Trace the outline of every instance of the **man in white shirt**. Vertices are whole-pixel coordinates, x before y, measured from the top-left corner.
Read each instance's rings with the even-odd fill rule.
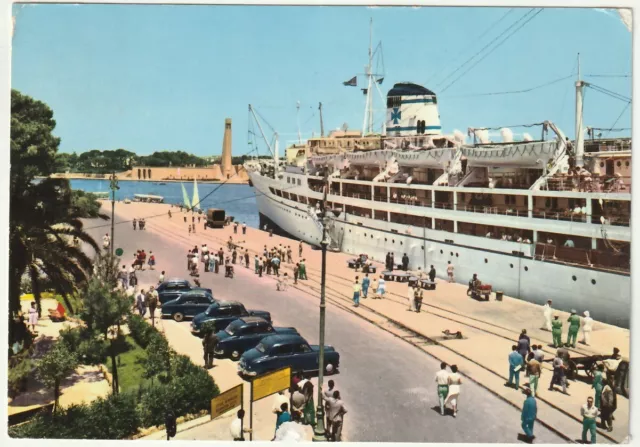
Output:
[[[578,215],[582,214],[582,210],[580,206],[578,205],[576,205],[573,211],[573,214]]]
[[[551,321],[553,312],[552,305],[552,300],[547,300],[547,302],[544,306],[543,309],[543,313],[545,322],[543,328],[548,331],[552,331],[552,326]]]
[[[448,261],[447,272],[449,282],[452,283],[454,282],[454,266],[450,263],[452,262]]]
[[[583,422],[582,441],[585,445],[587,442],[586,437],[587,431],[590,431],[591,444],[596,444],[596,419],[600,412],[598,408],[594,404],[594,399],[590,395],[587,399],[587,403],[581,407],[581,415],[583,418]]]
[[[584,311],[583,325],[582,330],[583,328],[583,334],[584,338],[583,343],[588,346],[590,345],[590,341],[591,333],[593,329],[593,320],[590,316],[590,315],[589,311]]]
[[[573,240],[569,239],[567,239],[564,244],[564,247],[573,248],[575,247]]]
[[[103,247],[106,251],[109,248],[110,244],[110,238],[108,234],[105,234],[105,236],[103,236]]]
[[[159,275],[158,283],[161,284],[164,282],[165,278],[165,271],[162,271],[160,277]]]
[[[448,383],[449,374],[446,369],[447,367],[446,363],[442,362],[441,365],[441,370],[436,373],[435,380],[437,384],[437,391],[440,405],[440,409],[441,415],[444,415],[444,411],[446,396],[447,398],[449,388]]]
[[[237,413],[237,417],[233,420],[230,426],[230,433],[234,441],[245,441],[243,433],[250,433],[252,430],[247,428],[243,429],[243,419],[245,413],[243,409],[239,409]]]

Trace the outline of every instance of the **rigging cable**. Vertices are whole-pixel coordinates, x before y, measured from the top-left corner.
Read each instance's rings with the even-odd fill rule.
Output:
[[[630,100],[623,109],[612,125],[611,128],[607,129],[607,131],[606,135],[608,135],[615,127],[615,126],[627,109],[630,106],[631,102]]]
[[[614,98],[625,102],[631,102],[631,98],[627,97],[623,95],[604,88],[596,85],[595,84],[587,83],[586,86],[593,89],[594,90]]]
[[[445,91],[483,60],[492,53],[510,38],[544,10],[540,8],[536,12],[525,20],[520,26],[515,29],[496,45],[489,50],[489,52],[484,55],[482,59],[479,59],[466,70],[442,89],[441,92]],[[498,36],[498,38],[500,37],[507,31],[530,14],[534,9],[524,15],[516,22],[510,27]]]
[[[516,94],[525,93],[549,86],[570,78],[573,77],[573,73],[567,76],[555,79],[546,83],[525,89],[519,90],[497,92],[481,93],[476,94],[460,95],[446,96],[440,97],[449,99],[454,98],[463,98],[485,96]]]

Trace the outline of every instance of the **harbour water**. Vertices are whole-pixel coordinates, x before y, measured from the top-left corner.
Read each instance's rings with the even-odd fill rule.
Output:
[[[249,226],[257,228],[259,224],[258,214],[254,192],[250,186],[234,184],[198,184],[198,191],[201,202],[200,206],[204,211],[208,208],[220,208],[225,209],[227,215],[234,216],[236,221],[245,222]],[[176,204],[184,204],[182,190],[180,183],[171,182],[164,184],[157,182],[119,181],[119,189],[116,193],[116,200],[123,200],[127,198],[133,200],[135,194],[158,195],[164,197],[165,203]],[[72,188],[89,192],[109,192],[109,181],[102,179],[74,179],[69,181]],[[190,200],[193,196],[193,182],[185,182],[184,185]]]

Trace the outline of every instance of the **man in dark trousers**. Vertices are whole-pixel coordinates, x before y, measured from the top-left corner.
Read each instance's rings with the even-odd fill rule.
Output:
[[[392,270],[391,265],[391,254],[389,253],[387,253],[385,260],[386,269],[389,271],[391,271]]]
[[[407,254],[405,253],[402,258],[402,260],[403,270],[406,271],[408,270],[409,262],[409,258]]]
[[[165,427],[167,439],[168,442],[172,437],[175,437],[177,430],[176,417],[172,410],[168,407],[165,417]]]
[[[436,273],[436,271],[433,265],[431,265],[430,268],[428,275],[431,283],[435,283]],[[435,285],[434,284],[430,284],[430,289],[435,289]]]
[[[218,342],[218,339],[214,332],[212,328],[208,327],[206,330],[203,340],[204,359],[205,367],[206,369],[210,369],[213,367],[214,353],[216,346]]]

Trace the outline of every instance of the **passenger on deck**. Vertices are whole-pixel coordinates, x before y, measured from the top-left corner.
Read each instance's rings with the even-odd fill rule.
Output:
[[[490,232],[489,231],[486,235],[487,238],[492,238],[492,233]]]
[[[571,239],[567,239],[565,243],[564,242],[564,247],[573,248],[575,248],[575,244],[574,243]]]

